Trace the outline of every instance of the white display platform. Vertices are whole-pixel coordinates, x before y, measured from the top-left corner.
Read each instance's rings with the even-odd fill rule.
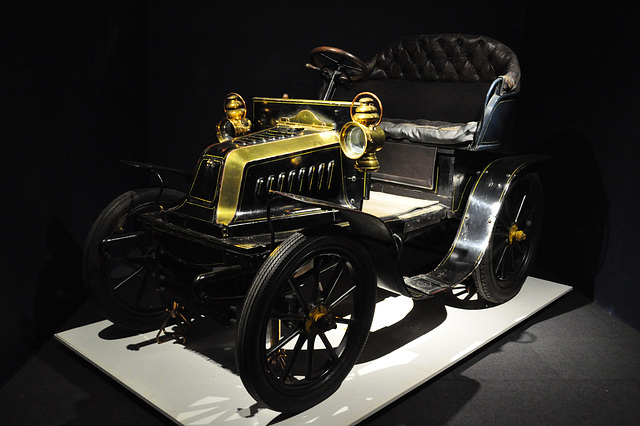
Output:
[[[360,359],[337,392],[319,405],[294,416],[287,416],[258,406],[246,391],[235,371],[234,348],[235,328],[222,326],[213,331],[210,323],[200,328],[195,324],[185,346],[173,342],[155,344],[155,333],[119,336],[110,322],[104,321],[58,333],[56,338],[177,423],[189,425],[222,424],[353,424],[362,420],[438,374],[570,291],[570,287],[530,277],[514,299],[502,305],[478,310],[479,302],[460,302],[454,298],[435,298],[416,302],[401,296],[388,298],[378,303],[371,335]]]

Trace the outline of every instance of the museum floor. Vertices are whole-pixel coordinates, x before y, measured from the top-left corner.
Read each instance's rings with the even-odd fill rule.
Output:
[[[573,291],[452,368],[367,419],[362,425],[447,425],[470,424],[478,425],[549,424],[629,425],[638,423],[640,414],[640,334],[595,305],[578,291]],[[51,337],[0,389],[0,418],[3,425],[168,424],[168,420],[127,390]],[[70,326],[85,321],[92,307],[88,302],[70,322]]]

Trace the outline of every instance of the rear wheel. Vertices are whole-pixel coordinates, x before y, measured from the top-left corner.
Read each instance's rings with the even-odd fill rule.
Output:
[[[141,214],[175,206],[185,196],[182,192],[171,189],[148,188],[126,192],[117,198],[104,209],[96,220],[88,235],[83,258],[83,270],[85,283],[90,293],[108,319],[123,327],[138,331],[146,331],[161,326],[166,306],[158,294],[159,280],[157,256],[157,246],[143,231],[135,219]]]
[[[331,236],[308,237],[302,234],[294,234],[275,250],[256,275],[244,305],[239,323],[236,352],[237,367],[241,378],[249,393],[259,402],[274,410],[285,412],[299,412],[318,404],[336,391],[355,363],[366,342],[374,313],[376,292],[375,276],[369,254],[358,242],[341,237]]]
[[[542,224],[543,199],[541,186],[538,176],[534,174],[527,174],[511,183],[496,220],[495,226],[488,246],[483,258],[475,272],[474,276],[478,292],[485,300],[495,303],[503,303],[514,297],[520,290],[527,276],[528,269],[532,261],[539,238]]]

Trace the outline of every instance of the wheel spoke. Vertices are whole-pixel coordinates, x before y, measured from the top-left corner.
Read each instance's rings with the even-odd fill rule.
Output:
[[[130,233],[122,233],[114,235],[110,237],[105,238],[100,242],[99,249],[100,253],[104,253],[111,247],[116,246],[122,244],[128,244],[134,242],[139,245],[138,239],[144,235],[143,230],[138,232]]]
[[[525,193],[521,201],[516,215],[514,221],[514,223],[517,223],[518,221],[522,210],[527,197],[527,196]]]
[[[527,202],[523,207],[520,216],[519,221],[519,225],[518,223],[519,228],[524,228],[532,226],[531,220],[535,217],[535,211],[536,207],[533,203]]]
[[[303,334],[299,334],[295,346],[291,355],[290,359],[288,359],[287,365],[282,375],[279,380],[283,383],[290,374],[301,351],[302,347],[307,339],[307,335]]]
[[[289,335],[280,340],[276,345],[270,347],[266,354],[267,358],[271,357],[273,354],[283,347],[297,336],[301,334],[302,329],[298,328],[293,332]]]
[[[313,265],[312,262],[314,261],[309,261],[300,267],[296,272],[291,278],[292,279],[297,283],[301,283],[303,282],[310,276],[314,273]],[[299,275],[295,275],[298,274],[299,273]]]
[[[319,303],[319,298],[322,291],[322,285],[320,280],[320,276],[322,271],[322,258],[318,256],[313,259],[313,279],[312,298],[314,305]]]
[[[499,259],[495,266],[495,273],[497,277],[503,278],[504,276],[504,259],[506,252],[508,248],[508,245],[505,245],[504,249],[502,249],[500,254]]]
[[[293,280],[289,278],[288,283],[293,292],[300,303],[303,310],[306,316],[309,312],[309,306],[304,297],[301,293],[297,285],[296,285],[291,281]]]
[[[306,380],[311,380],[313,373],[313,358],[314,350],[315,336],[313,336],[307,340],[307,361],[305,377]]]
[[[508,238],[506,237],[504,238],[498,239],[494,241],[493,250],[494,253],[500,253],[509,245]]]
[[[126,283],[141,272],[143,269],[144,271],[144,266],[141,266],[141,267],[127,277],[118,284],[113,288],[114,291]]]
[[[327,335],[323,332],[325,331],[320,331],[318,335],[319,335],[324,345],[328,351],[330,355],[332,361],[336,361],[338,359],[338,355],[326,336]]]
[[[339,297],[333,302],[327,306],[330,309],[334,308],[339,304],[345,300],[347,298],[355,291],[356,287],[355,285],[354,285],[342,295]]]
[[[150,269],[146,268],[143,275],[142,282],[139,288],[134,301],[133,305],[137,307],[140,307],[143,295],[148,285],[149,281],[149,270]]]
[[[496,240],[500,240],[504,241],[508,240],[509,234],[509,232],[494,232],[494,239]]]
[[[509,253],[511,268],[510,272],[513,273],[517,271],[517,261],[515,253],[515,251],[512,246],[512,248],[509,251]]]
[[[341,277],[345,267],[346,263],[346,259],[340,258],[333,266],[332,265],[333,270],[331,275],[327,281],[328,287],[327,285],[328,290],[325,291],[324,299],[328,300],[332,293],[336,285]]]
[[[341,323],[349,325],[355,325],[356,321],[350,318],[338,317],[334,317],[334,321],[337,323]]]

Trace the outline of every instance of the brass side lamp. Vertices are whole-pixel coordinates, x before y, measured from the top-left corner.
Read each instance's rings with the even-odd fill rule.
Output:
[[[245,100],[238,94],[233,92],[226,95],[224,103],[224,111],[226,115],[217,125],[217,138],[219,142],[225,142],[239,136],[245,135],[251,129],[251,121],[246,118],[247,110]]]
[[[375,153],[383,147],[385,136],[384,132],[381,128],[377,128],[381,120],[382,112],[382,103],[376,95],[370,92],[362,92],[356,96],[352,102],[350,112],[352,121],[345,124],[341,130],[340,135],[340,145],[343,152],[348,158],[357,160],[355,166],[359,171],[368,172],[373,172],[379,170],[379,163]],[[354,112],[354,105],[357,105]]]

